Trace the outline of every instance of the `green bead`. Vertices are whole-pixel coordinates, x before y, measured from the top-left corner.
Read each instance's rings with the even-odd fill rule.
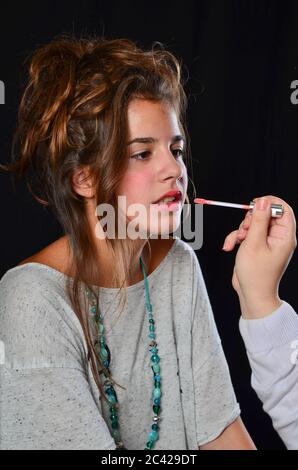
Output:
[[[155,329],[154,325],[150,325],[149,327],[149,331],[155,331]]]
[[[154,372],[157,373],[161,372],[160,371],[160,365],[156,364],[155,363],[152,367]]]
[[[153,408],[153,410],[155,414],[159,414],[160,412],[160,408],[161,410],[160,406],[156,405],[154,405]]]
[[[96,306],[92,306],[91,308],[91,312],[95,314],[97,310]]]
[[[156,441],[158,438],[158,432],[156,431],[152,431],[148,434],[150,435],[148,436],[150,441]]]
[[[115,440],[119,440],[120,438],[120,434],[118,429],[113,429],[112,432],[112,436]]]
[[[104,359],[106,359],[108,357],[108,353],[106,349],[105,348],[101,348],[100,352],[100,356]]]
[[[160,388],[154,388],[153,394],[153,398],[156,399],[156,398],[160,398],[161,394],[161,392]]]
[[[160,388],[160,386],[161,386],[159,381],[155,381],[154,383],[154,387],[156,388]]]
[[[99,324],[99,330],[100,334],[103,334],[105,330],[105,328],[103,324]]]
[[[155,422],[152,426],[152,430],[157,431],[158,431],[159,427]]]
[[[160,360],[160,357],[156,354],[155,354],[151,356],[151,361],[154,363],[158,364]]]
[[[118,419],[117,415],[115,414],[111,414],[110,417],[111,421],[117,421]]]
[[[151,339],[155,339],[156,338],[156,334],[155,333],[151,333],[147,336]]]
[[[150,323],[154,324],[155,322],[153,318],[150,318],[149,321]]]
[[[107,397],[109,402],[113,404],[115,404],[117,401],[116,397],[114,396],[116,395],[108,395],[108,397]]]
[[[148,441],[146,445],[148,449],[152,449],[154,445],[154,442],[150,441],[149,442]]]
[[[113,421],[112,424],[112,428],[114,429],[118,429],[119,426],[118,421]]]

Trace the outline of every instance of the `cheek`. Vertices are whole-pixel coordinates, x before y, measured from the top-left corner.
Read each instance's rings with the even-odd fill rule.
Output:
[[[128,202],[145,202],[148,197],[152,196],[152,177],[151,172],[145,170],[139,173],[131,172],[127,173],[123,178],[121,184],[119,188],[119,195],[123,195],[127,196]]]

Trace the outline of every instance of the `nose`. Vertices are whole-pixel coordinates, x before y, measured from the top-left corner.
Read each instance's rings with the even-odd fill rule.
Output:
[[[168,178],[170,177],[181,180],[183,175],[184,164],[181,159],[178,160],[173,154],[170,150],[163,152],[163,154],[161,158],[162,162],[161,172],[164,178]]]

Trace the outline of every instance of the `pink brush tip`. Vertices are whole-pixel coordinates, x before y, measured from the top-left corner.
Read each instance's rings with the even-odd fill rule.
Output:
[[[206,199],[201,198],[198,198],[194,199],[194,202],[200,204],[204,204],[206,201]]]

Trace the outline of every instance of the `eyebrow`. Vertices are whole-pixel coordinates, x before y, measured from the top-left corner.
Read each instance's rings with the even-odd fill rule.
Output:
[[[127,143],[127,146],[132,144],[135,143],[156,143],[160,140],[152,137],[137,137]],[[178,142],[179,141],[183,141],[185,144],[185,140],[183,136],[181,135],[176,135],[172,137],[171,142],[172,143]]]

